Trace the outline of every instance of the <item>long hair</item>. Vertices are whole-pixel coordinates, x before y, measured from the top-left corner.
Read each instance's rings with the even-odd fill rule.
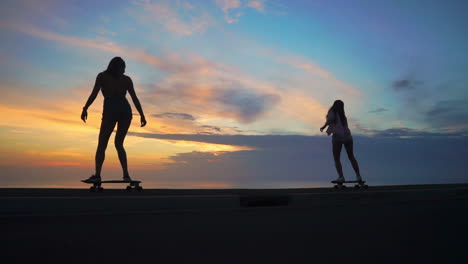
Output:
[[[329,110],[330,111],[332,111],[336,114],[334,115],[339,115],[340,118],[343,125],[343,126],[348,127],[347,117],[346,117],[344,109],[344,105],[343,101],[339,100],[336,100],[333,104]]]
[[[122,68],[125,69],[126,65],[124,61],[121,57],[115,57],[111,59],[105,72],[109,73],[114,77],[116,78],[123,74]]]

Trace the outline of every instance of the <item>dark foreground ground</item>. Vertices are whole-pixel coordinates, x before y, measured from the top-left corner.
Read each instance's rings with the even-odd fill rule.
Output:
[[[433,185],[372,187],[366,191],[317,189],[257,190],[147,190],[143,193],[127,193],[120,190],[108,190],[99,194],[81,190],[45,189],[0,189],[0,225],[2,229],[0,263],[244,263],[385,263],[468,263],[468,184],[454,185]]]

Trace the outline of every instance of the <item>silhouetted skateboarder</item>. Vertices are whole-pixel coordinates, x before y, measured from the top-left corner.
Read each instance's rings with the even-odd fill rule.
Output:
[[[123,59],[119,57],[114,57],[110,62],[107,69],[97,75],[96,81],[92,92],[83,108],[81,119],[86,123],[87,115],[87,109],[94,101],[100,90],[104,97],[104,104],[98,144],[95,159],[95,174],[82,182],[88,183],[101,182],[101,171],[105,156],[105,151],[111,134],[117,123],[117,130],[115,138],[115,146],[117,150],[119,159],[123,170],[123,179],[126,181],[131,181],[128,171],[126,153],[123,144],[126,135],[132,120],[132,111],[130,105],[125,97],[128,91],[141,117],[141,127],[144,127],[147,123],[140,103],[136,95],[131,77],[124,75],[126,65]]]
[[[345,180],[342,170],[342,166],[340,161],[340,157],[342,146],[344,145],[349,159],[356,174],[356,181],[362,182],[362,178],[360,174],[358,163],[354,155],[353,150],[353,140],[350,129],[348,128],[348,124],[344,109],[344,103],[340,100],[336,100],[329,110],[326,118],[326,122],[320,129],[321,133],[328,125],[328,128],[326,132],[328,135],[333,134],[332,138],[333,154],[336,168],[339,176],[336,182],[344,182]]]

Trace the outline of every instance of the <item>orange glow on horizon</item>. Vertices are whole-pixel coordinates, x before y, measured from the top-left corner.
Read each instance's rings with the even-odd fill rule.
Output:
[[[44,162],[33,164],[35,165],[47,167],[64,167],[62,166],[69,167],[83,167],[83,168],[88,166],[88,164],[84,164],[79,162],[70,162],[52,161],[47,161],[49,162]]]
[[[96,150],[99,125],[100,120],[94,116],[98,113],[92,113],[93,117],[85,125],[79,118],[79,114],[75,110],[78,103],[65,105],[63,111],[57,111],[56,107],[51,110],[46,110],[32,106],[22,107],[11,105],[0,105],[0,111],[6,113],[5,118],[0,121],[0,139],[3,143],[3,149],[0,153],[1,164],[7,166],[72,167],[87,168],[94,169],[94,155]],[[127,136],[125,143],[129,162],[129,166],[131,170],[153,171],[164,170],[174,162],[170,157],[179,153],[200,152],[209,152],[216,156],[224,152],[229,152],[253,150],[251,147],[180,140],[173,140],[146,138],[134,136]],[[113,145],[113,136],[111,136],[106,153],[106,160],[104,164],[104,169],[120,169],[120,163]]]

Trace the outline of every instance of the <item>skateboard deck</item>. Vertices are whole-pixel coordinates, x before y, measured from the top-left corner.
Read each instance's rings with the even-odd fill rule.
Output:
[[[350,181],[339,181],[333,180],[335,181],[331,181],[331,183],[335,184],[334,187],[334,189],[345,189],[346,187],[347,186],[343,184],[352,183],[356,183],[356,185],[354,187],[354,189],[367,189],[368,187],[369,186],[365,184],[365,181],[356,181],[358,180]]]
[[[142,186],[140,186],[141,181],[134,180],[130,181],[118,180],[109,180],[94,182],[86,182],[83,180],[81,181],[88,184],[92,184],[91,188],[90,186],[90,191],[93,192],[101,192],[105,189],[102,186],[103,183],[127,183],[129,184],[126,188],[127,191],[130,191],[135,190],[139,192],[141,192],[143,190]]]
[[[335,183],[365,183],[365,181],[356,181],[358,180],[350,181],[334,181],[336,180],[330,182]]]

